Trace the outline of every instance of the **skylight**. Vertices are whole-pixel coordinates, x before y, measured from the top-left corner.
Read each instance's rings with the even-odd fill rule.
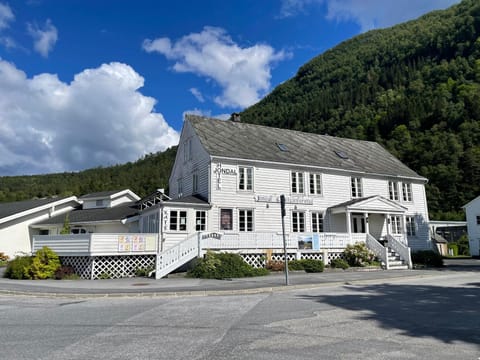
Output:
[[[285,144],[277,143],[276,144],[280,150],[284,152],[288,152],[289,151],[288,147]]]
[[[349,159],[348,155],[344,152],[343,151],[335,150],[334,153],[335,151],[336,155],[342,159]]]

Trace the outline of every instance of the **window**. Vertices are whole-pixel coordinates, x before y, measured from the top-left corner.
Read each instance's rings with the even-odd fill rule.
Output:
[[[292,231],[295,232],[305,232],[305,216],[304,212],[301,212],[296,211],[292,212]]]
[[[401,223],[400,216],[391,216],[391,229],[393,234],[401,234]]]
[[[293,172],[291,173],[292,179],[291,185],[292,193],[304,194],[303,172]]]
[[[197,171],[195,170],[193,173],[192,177],[193,179],[192,191],[193,193],[194,194],[198,192],[199,182],[199,176]]]
[[[177,196],[180,197],[182,196],[183,192],[183,183],[182,179],[177,179]]]
[[[185,211],[179,211],[173,210],[171,211],[170,212],[170,230],[175,231],[186,231],[187,227],[187,212]]]
[[[231,209],[221,209],[220,212],[220,230],[232,230],[233,228],[233,210]]]
[[[82,228],[74,228],[72,229],[71,230],[71,234],[85,234],[87,233],[86,229]]]
[[[319,212],[312,212],[312,232],[323,232],[323,214]]]
[[[478,214],[476,217],[476,221],[477,225],[480,225],[480,217]]]
[[[289,151],[288,147],[284,144],[280,143],[276,143],[277,147],[281,150],[280,151],[284,152],[288,152]]]
[[[362,197],[362,189],[361,178],[356,177],[352,177],[351,180],[351,184],[352,198],[358,198]]]
[[[184,162],[188,162],[187,161],[192,159],[192,141],[191,139],[187,139],[184,144]]]
[[[388,182],[389,190],[389,199],[398,201],[399,199],[398,187],[398,183],[396,182],[390,181]]]
[[[411,202],[412,200],[412,192],[411,183],[403,183],[402,185],[403,201],[407,202]]]
[[[253,190],[253,168],[251,167],[239,167],[239,190],[247,190],[245,191]]]
[[[248,232],[253,231],[253,210],[239,210],[239,231]]]
[[[206,212],[204,211],[196,211],[196,215],[195,228],[196,231],[205,231],[206,227]]]
[[[104,206],[104,202],[103,199],[101,200],[96,200],[96,207],[102,207]]]
[[[318,174],[310,173],[310,194],[315,194],[320,195],[321,193],[321,174]]]
[[[412,216],[406,216],[406,220],[407,236],[414,236],[416,235],[416,231],[415,218]]]
[[[49,235],[49,230],[47,229],[40,229],[39,231],[39,235]]]

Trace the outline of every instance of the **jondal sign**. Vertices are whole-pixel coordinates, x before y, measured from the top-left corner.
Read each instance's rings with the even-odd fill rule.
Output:
[[[217,164],[214,170],[214,174],[218,175],[216,176],[227,175],[232,175],[236,176],[237,174],[237,169],[235,168],[224,168],[220,162],[219,164]]]

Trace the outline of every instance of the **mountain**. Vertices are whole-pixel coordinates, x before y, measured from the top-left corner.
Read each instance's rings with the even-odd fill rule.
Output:
[[[81,195],[94,192],[129,188],[140,196],[144,196],[153,192],[158,188],[168,188],[168,179],[176,156],[176,146],[162,152],[147,155],[136,162],[113,166],[90,169],[78,172],[25,176],[0,177],[0,202],[16,201],[35,198],[40,198],[52,196]]]
[[[480,2],[476,0],[465,0],[459,4],[446,10],[432,12],[417,19],[386,29],[370,31],[342,43],[302,66],[294,77],[277,87],[261,101],[241,113],[242,121],[271,126],[379,142],[416,172],[430,180],[426,186],[431,219],[463,219],[461,206],[480,194]]]

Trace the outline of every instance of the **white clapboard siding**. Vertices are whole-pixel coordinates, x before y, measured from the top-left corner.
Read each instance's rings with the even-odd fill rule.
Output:
[[[82,255],[86,255],[90,254],[90,243],[92,234],[81,234],[77,235],[33,235],[33,253],[46,246],[56,252],[58,256],[66,255],[71,256]]]

